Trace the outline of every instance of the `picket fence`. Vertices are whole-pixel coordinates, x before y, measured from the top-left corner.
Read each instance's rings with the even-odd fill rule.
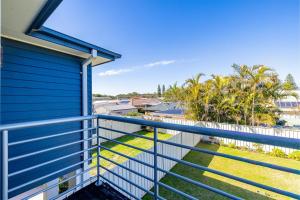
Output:
[[[129,180],[143,188],[149,191],[153,186],[153,182],[150,181],[123,168],[119,166],[115,166],[111,171]],[[142,198],[146,193],[142,190],[107,171],[103,172],[103,176],[111,181],[128,192],[132,194],[138,198]],[[187,145],[190,146],[194,146],[202,140],[202,136],[197,134],[187,133],[187,134],[180,132],[180,133],[173,134],[173,136],[167,140],[171,142]],[[190,151],[187,149],[169,145],[162,143],[158,143],[157,148],[158,153],[172,157],[172,158],[181,159]],[[132,160],[126,160],[122,165],[133,170],[142,174],[150,178],[153,178],[154,169],[149,167]],[[171,160],[158,157],[157,163],[159,167],[168,171],[177,163]],[[145,152],[139,154],[134,158],[147,163],[153,165],[153,155]],[[134,199],[132,197],[115,187],[115,189],[122,193],[130,199]],[[162,172],[158,172],[158,179],[160,179],[166,175]],[[149,150],[153,152],[153,148]]]
[[[163,122],[179,124],[186,125],[191,125],[209,128],[219,129],[226,130],[243,132],[259,134],[264,135],[268,135],[282,137],[293,138],[300,139],[300,129],[278,128],[273,128],[254,126],[239,125],[213,122],[194,121],[182,119],[160,118],[146,117],[146,119],[151,120],[158,120]],[[254,150],[257,148],[257,144],[250,142],[243,141],[231,139],[221,138],[216,137],[214,138],[204,136],[202,140],[207,141],[216,142],[221,142],[227,145],[229,144],[233,144],[238,147],[243,147]],[[296,150],[294,149],[286,148],[269,145],[259,145],[266,152],[271,152],[273,148],[278,148],[282,150],[287,154],[288,154]],[[163,132],[170,133],[176,133],[176,131],[170,130],[166,130]]]

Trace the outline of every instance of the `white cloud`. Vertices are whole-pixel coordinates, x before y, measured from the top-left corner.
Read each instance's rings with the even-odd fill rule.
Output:
[[[113,76],[134,71],[145,68],[149,68],[158,66],[162,66],[172,64],[176,62],[175,60],[161,60],[163,61],[152,62],[154,63],[149,63],[144,65],[128,68],[119,69],[113,70],[109,70],[102,72],[101,71],[98,75],[102,77],[109,76]]]
[[[98,75],[103,77],[104,76],[111,76],[118,75],[132,71],[133,71],[133,69],[129,69],[129,68],[127,69],[111,70],[105,71],[98,74]]]
[[[160,66],[167,65],[175,63],[175,60],[162,60],[164,61],[159,61],[151,63],[144,65],[145,67],[149,67]]]

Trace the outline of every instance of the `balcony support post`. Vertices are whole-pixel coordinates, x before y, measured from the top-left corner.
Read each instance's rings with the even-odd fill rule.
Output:
[[[86,59],[83,61],[82,66],[82,115],[84,116],[88,116],[89,112],[88,110],[89,106],[88,105],[88,68],[91,64],[94,59],[97,55],[97,51],[93,49],[91,51],[91,55]],[[80,183],[84,182],[90,178],[89,173],[86,173],[81,176],[81,178]],[[82,124],[83,128],[83,129],[87,129],[89,125],[89,120],[83,120]],[[85,140],[89,138],[89,131],[83,131],[82,139],[86,139]],[[88,169],[89,168],[89,164],[88,162],[84,162],[81,171],[84,171]],[[88,140],[83,143],[83,150],[87,149],[89,146]],[[83,160],[85,160],[89,158],[89,152],[84,152],[83,156]],[[83,187],[85,186],[84,184]]]
[[[100,186],[102,183],[102,181],[100,179],[100,139],[99,135],[100,137],[99,124],[99,118],[96,119],[97,121],[96,125],[97,124],[96,132],[97,136],[97,177],[96,186]]]
[[[157,133],[157,129],[158,128],[154,127],[154,142],[153,151],[154,155],[153,153],[154,158],[153,156],[154,161],[153,164],[154,164],[153,168],[154,172],[154,198],[155,200],[158,199],[159,193],[158,176],[157,176],[158,171],[157,167],[158,169],[157,162],[157,142],[158,138]]]
[[[6,130],[5,129],[2,133],[2,200],[8,200],[8,131]]]

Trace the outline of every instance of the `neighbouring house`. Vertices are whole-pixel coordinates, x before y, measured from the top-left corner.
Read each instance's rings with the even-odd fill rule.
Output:
[[[122,100],[109,100],[93,101],[93,113],[98,114],[118,114],[122,115],[126,114],[130,112],[137,112],[138,110],[137,108],[131,105],[129,100],[125,99],[120,99]]]
[[[129,104],[130,102],[130,100],[128,99],[119,99],[118,102],[118,104]]]
[[[119,115],[125,115],[129,113],[138,112],[138,109],[135,107],[129,104],[117,104],[113,105],[103,105],[96,108],[95,109],[95,113],[98,114],[102,114]]]
[[[113,61],[122,56],[113,52],[43,26],[44,23],[63,0],[1,0],[1,79],[1,124],[7,124],[88,115],[92,114],[92,67]],[[10,177],[8,189],[16,188],[8,193],[9,198],[30,190],[68,173],[85,169],[88,164],[75,165],[71,168],[65,168],[79,161],[88,157],[88,152],[81,154],[77,154],[66,159]],[[9,131],[9,142],[16,142],[20,140],[27,140],[42,136],[47,137],[58,133],[87,128],[87,122],[77,121],[65,124],[51,125]],[[35,142],[33,146],[30,142],[14,146],[9,148],[9,158],[23,155],[60,145],[87,137],[89,131],[77,131],[76,133],[53,138],[49,140]],[[41,154],[10,162],[8,168],[10,173],[39,165],[49,159],[57,159],[82,149],[84,145],[78,142],[66,147]],[[7,199],[5,191],[6,185],[1,185],[1,199]],[[86,179],[86,175],[78,178],[79,182]],[[7,175],[1,174],[2,178]]]
[[[282,113],[280,115],[280,119],[286,121],[286,125],[289,126],[295,126],[299,127],[300,125],[300,90],[299,90],[292,91],[297,94],[299,98],[293,97],[295,96],[289,96],[280,100],[276,102],[276,104]]]
[[[161,104],[161,101],[159,100],[160,99],[152,98],[135,97],[131,99],[131,105],[137,108],[138,108],[139,112],[145,112],[147,108]]]
[[[101,100],[99,101],[93,101],[93,106],[94,110],[98,108],[99,107],[109,105],[118,105],[118,100]]]
[[[145,112],[159,112],[163,111],[170,110],[178,108],[178,104],[173,102],[161,102],[161,103],[147,107],[148,108],[144,108]]]
[[[152,112],[146,114],[153,117],[162,117],[169,118],[184,119],[184,109],[178,108],[172,108],[174,109],[170,109],[162,111]]]
[[[112,100],[112,98],[110,97],[105,97],[107,96],[103,97],[97,97],[93,96],[92,100],[93,98],[93,102],[96,101],[101,101],[108,100]]]

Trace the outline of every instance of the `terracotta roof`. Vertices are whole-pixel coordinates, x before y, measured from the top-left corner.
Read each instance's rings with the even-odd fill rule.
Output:
[[[131,101],[133,106],[139,106],[152,105],[156,105],[161,103],[160,100],[153,98],[132,98]]]

